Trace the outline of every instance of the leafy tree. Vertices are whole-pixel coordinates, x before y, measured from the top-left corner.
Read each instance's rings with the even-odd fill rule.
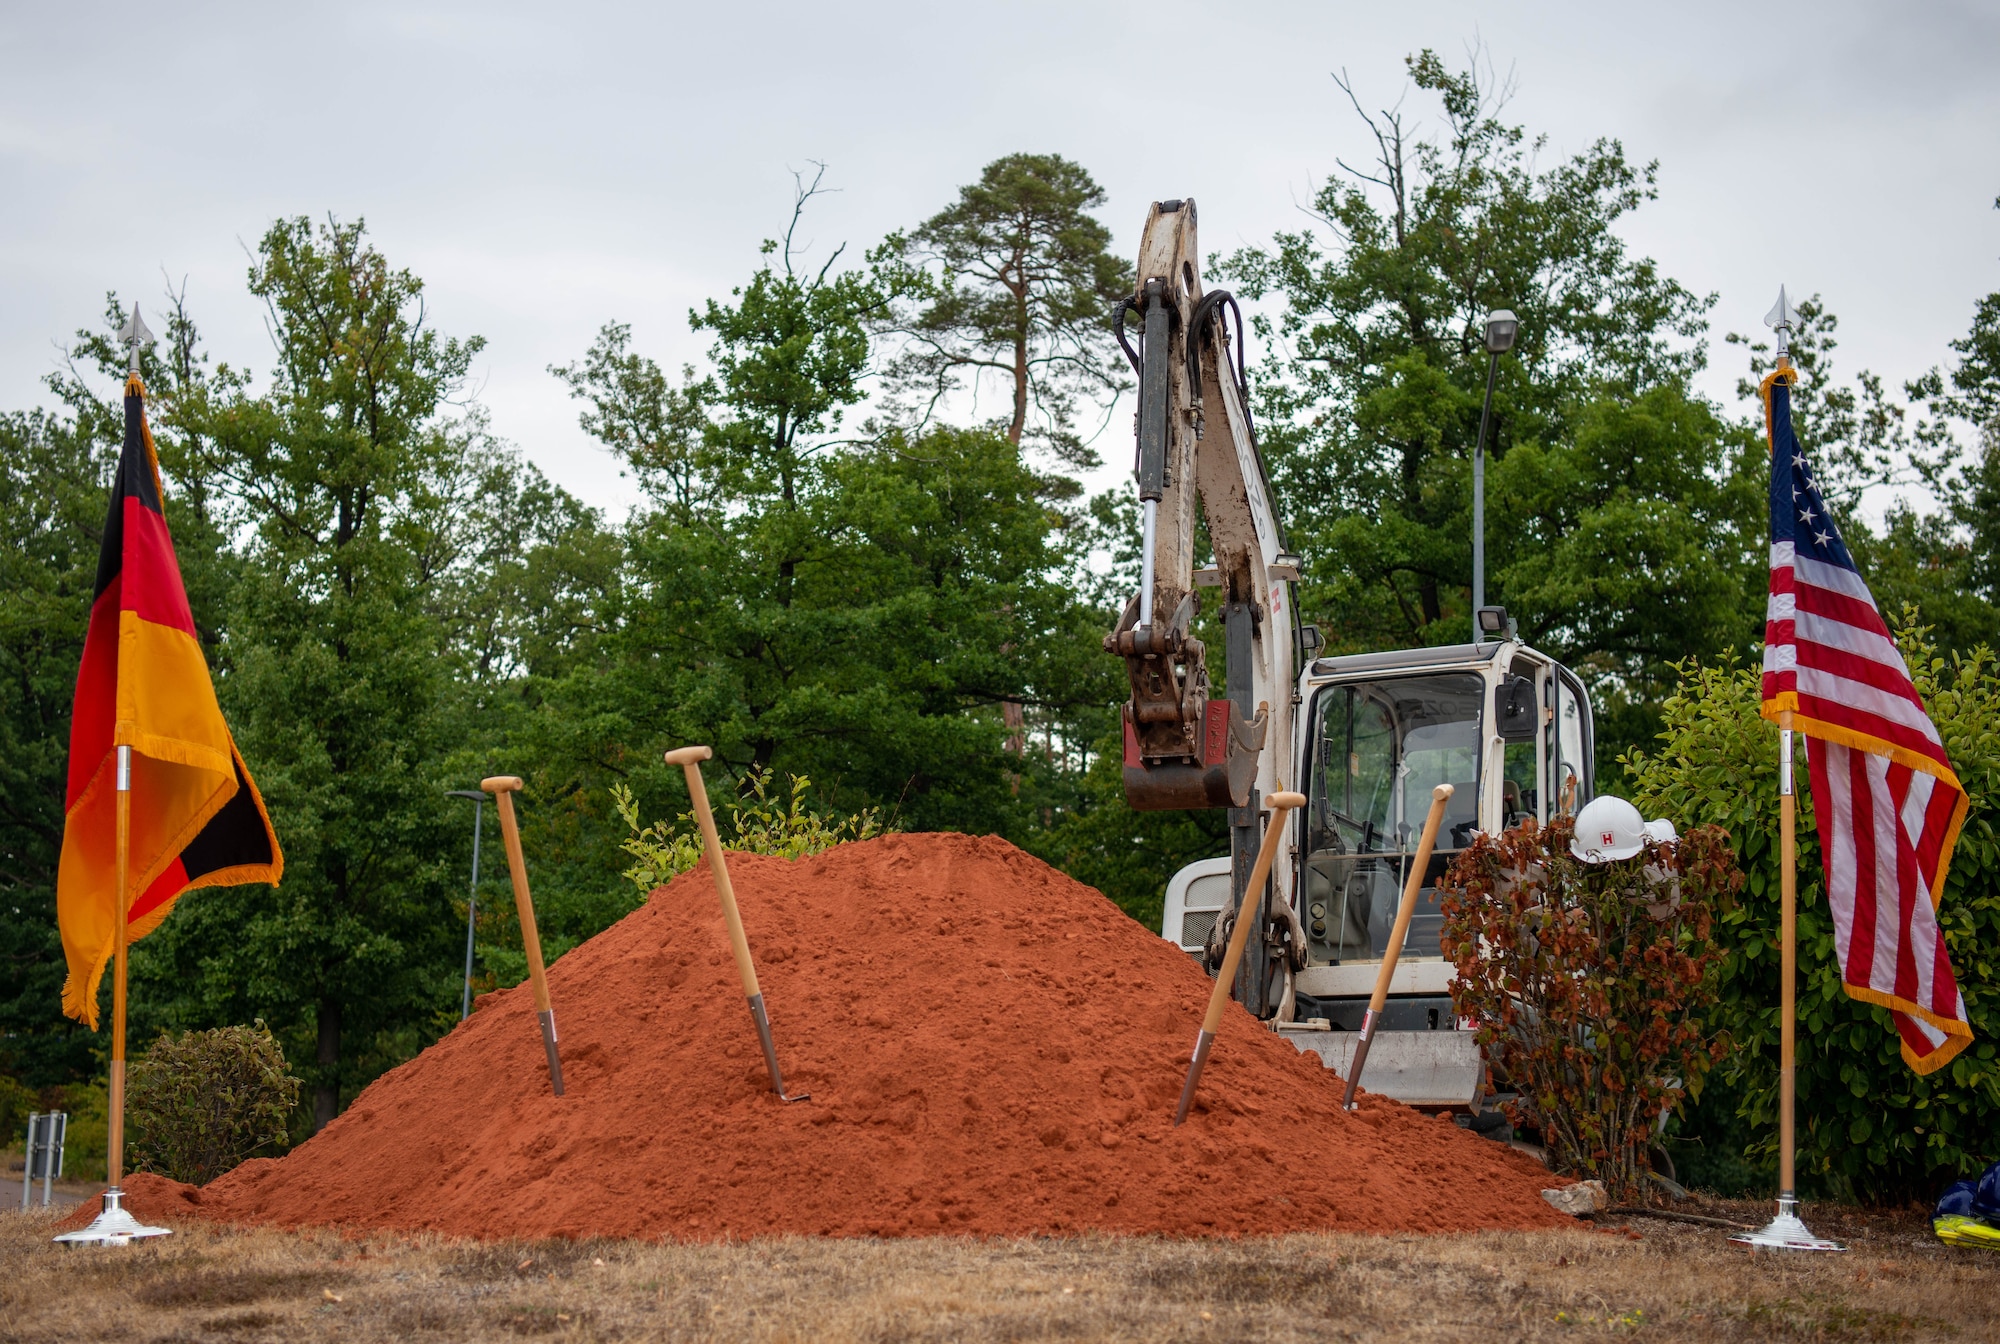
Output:
[[[94,585],[112,462],[105,445],[69,418],[45,412],[0,414],[0,1070],[39,1088],[83,1080],[92,1072],[95,1037],[58,1011],[66,967],[57,929],[55,883],[63,830],[70,713]]]
[[[676,387],[655,362],[631,350],[629,324],[607,323],[581,362],[548,369],[571,389],[572,395],[590,404],[580,417],[581,426],[627,463],[656,507],[668,511],[678,522],[687,523],[707,504],[714,485],[702,456],[703,434],[709,423],[705,404],[715,389],[697,378],[693,366],[684,366],[682,384]]]
[[[1818,293],[1797,303],[1799,322],[1788,343],[1789,356],[1800,375],[1792,394],[1794,430],[1814,466],[1828,505],[1836,510],[1844,528],[1852,528],[1865,494],[1873,489],[1907,484],[1914,480],[1913,442],[1904,408],[1893,401],[1879,376],[1863,369],[1850,385],[1836,375],[1833,353],[1838,347],[1838,319]],[[1736,395],[1745,403],[1761,437],[1765,429],[1759,386],[1776,365],[1773,342],[1730,333],[1724,342],[1743,347],[1748,356],[1747,374],[1737,380]]]
[[[410,1046],[387,1041],[419,1019],[449,945],[437,853],[447,844],[433,766],[453,737],[449,585],[469,437],[439,414],[480,347],[422,327],[420,282],[369,246],[360,223],[314,225],[303,217],[275,223],[258,244],[249,289],[265,303],[278,359],[269,392],[254,394],[247,375],[226,368],[179,412],[194,433],[173,465],[214,485],[245,541],[245,569],[230,608],[220,691],[241,748],[254,768],[288,858],[279,889],[227,888],[177,914],[147,964],[150,983],[189,987],[188,1017],[229,1021],[263,1013],[285,1034],[309,1033],[315,1129],[337,1114],[344,1090]]]
[[[108,296],[102,329],[78,334],[63,368],[45,380],[64,410],[0,414],[0,668],[0,786],[0,990],[0,1069],[42,1088],[80,1084],[97,1068],[105,1044],[59,1013],[60,991],[66,972],[56,920],[55,878],[63,828],[70,713],[94,584],[111,472],[123,435],[122,385],[129,354],[113,337],[128,312],[115,296]],[[231,578],[222,543],[198,492],[170,492],[164,506],[183,553],[183,571],[199,636],[214,659],[217,599]],[[141,372],[151,392],[156,417],[202,369],[197,336],[177,293],[168,293],[162,343],[141,351]],[[99,373],[111,392],[102,398],[92,390],[89,374]]]
[[[1104,204],[1104,193],[1084,168],[1059,156],[1015,153],[989,163],[976,183],[960,188],[959,199],[912,231],[893,233],[869,256],[903,295],[878,325],[903,343],[887,372],[892,389],[922,405],[916,419],[926,424],[946,397],[968,382],[995,375],[1011,395],[1005,433],[1017,445],[1031,432],[1072,466],[1096,466],[1096,459],[1074,429],[1080,402],[1107,403],[1130,384],[1104,336],[1110,307],[1131,290],[1130,266],[1109,252],[1110,231],[1087,212]]]
[[[1767,449],[1751,428],[1727,423],[1711,405],[1668,383],[1629,397],[1599,396],[1571,409],[1571,430],[1562,442],[1521,441],[1488,473],[1488,579],[1533,641],[1593,675],[1600,780],[1610,787],[1619,751],[1657,731],[1657,706],[1676,684],[1672,664],[1689,652],[1740,649],[1759,632],[1767,580]]]
[[[2000,585],[1996,585],[1994,505],[2000,502],[1992,428],[1997,392],[1992,352],[2000,347],[2000,299],[1990,296],[1976,305],[1972,330],[1951,345],[1960,358],[1948,378],[1936,369],[1905,386],[1903,401],[1888,391],[1880,377],[1864,369],[1848,382],[1835,371],[1838,319],[1817,294],[1799,303],[1800,325],[1789,346],[1801,379],[1794,387],[1794,424],[1871,590],[1886,611],[1914,607],[1942,647],[1961,654],[2000,642]],[[1727,341],[1747,348],[1750,375],[1737,383],[1761,438],[1763,427],[1757,386],[1775,363],[1771,343],[1731,334]],[[1893,491],[1879,523],[1865,515],[1865,503]],[[1923,495],[1901,493],[1914,484],[1928,487]],[[1912,402],[1929,412],[1912,419]]]
[[[1978,299],[1968,333],[1950,344],[1958,359],[1949,374],[1934,369],[1908,386],[1910,398],[1927,403],[1928,417],[1913,434],[1921,448],[1917,469],[1943,507],[1929,514],[1908,507],[1890,513],[1885,557],[1898,566],[1896,596],[1919,607],[1945,647],[1963,652],[1979,644],[2000,645],[2000,291]]]
[[[1634,166],[1617,141],[1603,140],[1546,169],[1533,160],[1545,144],[1499,118],[1507,94],[1476,68],[1454,72],[1428,50],[1408,61],[1413,84],[1441,101],[1447,134],[1437,141],[1418,137],[1400,109],[1368,114],[1344,76],[1339,81],[1376,142],[1376,162],[1330,179],[1313,201],[1323,229],[1280,234],[1271,248],[1242,250],[1217,269],[1253,298],[1274,298],[1280,311],[1258,325],[1273,349],[1259,393],[1274,481],[1312,564],[1307,597],[1336,650],[1462,642],[1469,627],[1469,466],[1488,369],[1482,334],[1488,310],[1510,307],[1522,319],[1517,345],[1501,362],[1488,451],[1498,466],[1520,444],[1564,445],[1597,414],[1586,408],[1664,388],[1682,389],[1699,364],[1705,301],[1627,252],[1614,227],[1654,194],[1654,165]],[[1677,413],[1668,466],[1727,476],[1731,443],[1718,434],[1701,453],[1684,441],[1699,417]],[[1594,650],[1562,646],[1563,617],[1537,611],[1522,629],[1576,658]],[[1521,566],[1537,546],[1497,517],[1488,523],[1488,547],[1510,546]],[[1514,582],[1503,565],[1493,599],[1515,606]]]
[[[835,269],[839,253],[809,269],[792,241],[816,184],[802,184],[785,241],[765,244],[762,264],[729,303],[709,302],[692,321],[715,334],[709,375],[676,388],[611,325],[582,362],[557,371],[585,403],[584,426],[635,464],[671,439],[680,474],[647,476],[652,502],[627,524],[624,582],[606,611],[598,658],[545,688],[546,710],[537,719],[542,792],[577,817],[601,809],[607,783],[623,783],[647,816],[682,808],[679,775],[658,765],[660,748],[700,740],[717,747],[720,768],[746,781],[773,769],[815,780],[821,806],[843,814],[876,808],[890,825],[1013,831],[1055,812],[1082,756],[1079,736],[1055,749],[1065,717],[1102,713],[1114,694],[1114,671],[1095,650],[1101,613],[1081,603],[1066,573],[1064,519],[1051,504],[1075,487],[1031,470],[1017,445],[993,430],[879,428],[864,442],[839,438],[843,413],[859,401],[872,367],[869,332],[900,280]],[[1010,764],[1001,751],[1007,701],[1021,701],[1044,717],[1044,751]],[[606,876],[623,867],[610,832],[593,824],[598,848],[578,861]]]

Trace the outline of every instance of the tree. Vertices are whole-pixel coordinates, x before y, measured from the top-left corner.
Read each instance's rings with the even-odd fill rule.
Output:
[[[1103,204],[1104,193],[1084,168],[1059,156],[1016,153],[987,164],[978,182],[961,188],[958,200],[912,231],[893,233],[869,256],[904,294],[878,325],[904,344],[887,370],[890,387],[921,404],[916,421],[927,424],[943,400],[966,382],[996,375],[1011,395],[1005,433],[1016,445],[1031,433],[1073,467],[1097,465],[1073,424],[1081,402],[1107,402],[1129,385],[1104,336],[1111,307],[1131,290],[1130,266],[1109,252],[1110,231],[1087,212]]]
[[[1455,73],[1427,50],[1407,62],[1414,86],[1440,99],[1448,133],[1441,142],[1416,137],[1399,108],[1369,115],[1344,76],[1337,80],[1376,141],[1377,162],[1328,181],[1313,202],[1332,249],[1312,230],[1278,235],[1272,248],[1242,250],[1217,269],[1253,298],[1276,298],[1281,310],[1257,329],[1273,347],[1259,394],[1274,482],[1309,553],[1318,616],[1336,648],[1399,647],[1462,639],[1469,626],[1469,467],[1487,369],[1482,336],[1487,311],[1507,307],[1522,319],[1518,344],[1501,362],[1489,453],[1499,461],[1520,441],[1561,442],[1570,437],[1579,409],[1603,395],[1630,396],[1658,386],[1681,386],[1700,363],[1703,301],[1626,251],[1613,226],[1654,194],[1654,166],[1634,167],[1617,141],[1600,140],[1570,159],[1538,171],[1529,155],[1544,146],[1498,118],[1508,93],[1477,68]]]
[[[1618,141],[1602,139],[1545,169],[1535,162],[1546,142],[1501,119],[1510,92],[1479,59],[1456,71],[1428,50],[1407,61],[1414,88],[1439,100],[1445,133],[1421,137],[1399,106],[1369,114],[1345,74],[1336,78],[1377,147],[1373,164],[1342,169],[1313,198],[1320,225],[1238,253],[1214,268],[1252,297],[1277,303],[1257,324],[1268,350],[1257,396],[1274,484],[1309,569],[1302,605],[1337,653],[1466,641],[1470,628],[1470,475],[1489,363],[1482,341],[1487,312],[1508,307],[1521,318],[1516,346],[1500,359],[1488,442],[1487,601],[1509,608],[1525,638],[1581,670],[1601,703],[1600,764],[1651,730],[1671,656],[1743,646],[1760,630],[1761,466],[1745,428],[1730,422],[1691,390],[1710,304],[1625,249],[1617,224],[1655,195],[1655,165],[1631,163]]]
[[[66,967],[57,929],[55,887],[62,836],[70,714],[96,573],[113,459],[103,443],[69,418],[45,412],[0,414],[0,1072],[40,1088],[81,1081],[92,1073],[94,1037],[58,1011]]]
[[[1693,651],[1742,649],[1761,628],[1767,573],[1768,450],[1754,429],[1726,422],[1713,407],[1669,383],[1630,397],[1601,395],[1571,409],[1571,429],[1563,442],[1520,441],[1488,474],[1488,580],[1535,644],[1580,667],[1593,681],[1599,779],[1610,787],[1620,750],[1657,732],[1657,706],[1675,685],[1674,662]]]
[[[1886,551],[1899,564],[1902,599],[1917,604],[1944,647],[1964,652],[1979,644],[2000,645],[2000,291],[1977,300],[1968,333],[1950,344],[1958,359],[1948,376],[1935,368],[1905,389],[1912,400],[1924,402],[1929,415],[1913,435],[1924,450],[1918,460],[1919,473],[1943,506],[1929,515],[1908,507],[1890,515]]]
[[[2000,470],[1995,468],[1994,429],[2000,396],[1993,355],[2000,350],[2000,295],[1976,303],[1971,331],[1950,344],[1960,360],[1948,377],[1936,368],[1906,385],[1899,401],[1878,375],[1863,369],[1848,382],[1835,371],[1838,319],[1817,293],[1798,304],[1800,323],[1789,344],[1800,379],[1793,387],[1794,424],[1844,536],[1884,611],[1914,607],[1941,647],[1960,654],[2000,642],[2000,572],[1994,565]],[[1731,334],[1726,340],[1747,349],[1750,370],[1737,386],[1761,438],[1763,417],[1757,388],[1776,360],[1770,343]],[[1865,504],[1889,494],[1879,524],[1867,516]],[[1914,484],[1928,487],[1922,495],[1903,493]]]
[[[672,384],[657,363],[630,350],[630,324],[608,323],[581,361],[548,370],[570,388],[572,395],[590,404],[580,416],[581,426],[627,463],[656,507],[669,510],[678,521],[689,522],[707,502],[713,485],[701,456],[704,429],[709,425],[705,403],[714,388],[696,378],[693,366],[684,366],[681,386]]]
[[[111,473],[123,435],[122,385],[129,355],[113,338],[128,312],[115,295],[107,297],[102,329],[78,333],[63,367],[45,380],[64,410],[0,414],[0,1071],[41,1088],[84,1082],[98,1068],[103,1042],[60,1013],[60,990],[67,972],[56,921],[55,882],[62,835],[71,708],[96,573]],[[181,542],[184,573],[199,636],[212,660],[215,653],[217,593],[229,582],[230,567],[200,495],[170,491],[164,504],[172,532]],[[159,410],[201,370],[197,336],[177,293],[168,293],[162,345],[141,350],[141,371]],[[93,371],[113,390],[103,398],[91,389]]]
[[[895,292],[896,278],[836,269],[840,252],[809,268],[793,240],[817,182],[801,184],[784,242],[767,242],[750,281],[691,317],[715,336],[708,374],[673,387],[613,323],[581,362],[557,371],[585,403],[584,426],[630,460],[675,435],[677,472],[647,476],[650,504],[627,523],[625,574],[595,658],[545,688],[539,791],[578,817],[601,808],[610,782],[627,784],[648,820],[680,810],[678,774],[659,765],[660,748],[703,740],[739,781],[769,770],[811,778],[824,806],[845,814],[872,807],[895,825],[1020,832],[1061,805],[1062,783],[1081,767],[1081,736],[1058,752],[1062,724],[1111,702],[1116,668],[1096,650],[1100,613],[1080,598],[1061,548],[1067,521],[1052,505],[1075,486],[1032,470],[1017,445],[993,429],[874,428],[866,440],[841,438],[841,421],[872,371],[869,330]],[[1033,707],[1046,729],[1039,759],[1008,761],[1001,749],[1009,700]],[[617,872],[617,851],[599,846],[588,861],[596,873]]]

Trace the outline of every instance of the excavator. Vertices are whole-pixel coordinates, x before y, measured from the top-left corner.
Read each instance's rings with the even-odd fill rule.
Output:
[[[1113,315],[1114,332],[1139,378],[1135,464],[1142,523],[1140,583],[1103,647],[1125,661],[1131,695],[1123,710],[1123,786],[1135,810],[1228,808],[1230,853],[1186,866],[1167,885],[1162,934],[1214,972],[1236,920],[1254,920],[1232,993],[1250,1012],[1345,1076],[1392,928],[1434,785],[1455,786],[1368,1057],[1367,1087],[1415,1106],[1480,1119],[1489,1076],[1472,1032],[1456,1019],[1448,992],[1453,968],[1440,955],[1437,880],[1476,834],[1573,811],[1593,795],[1591,704],[1582,682],[1568,669],[1522,642],[1504,608],[1481,608],[1474,643],[1322,658],[1323,639],[1297,612],[1300,558],[1288,550],[1250,415],[1243,316],[1231,294],[1202,285],[1193,199],[1154,202],[1145,222],[1134,290]],[[1304,793],[1263,891],[1247,890],[1267,811],[1259,801],[1283,789]],[[1213,695],[1205,644],[1193,631],[1205,595],[1221,605],[1223,694]],[[1213,562],[1197,570],[1197,503]]]

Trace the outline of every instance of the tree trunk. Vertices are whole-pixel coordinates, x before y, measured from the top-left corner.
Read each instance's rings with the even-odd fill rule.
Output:
[[[315,1134],[338,1115],[339,1087],[338,1067],[340,1051],[341,1008],[337,1000],[323,998],[317,1008],[318,1032],[316,1062],[319,1067],[319,1081],[315,1091],[313,1129]]]
[[[1008,434],[1010,441],[1018,445],[1023,435],[1028,402],[1027,352],[1025,342],[1016,344],[1014,373],[1015,385],[1013,412]]]
[[[1028,350],[1029,336],[1028,291],[1026,278],[1022,278],[1014,293],[1016,308],[1016,324],[1014,350],[1014,393],[1013,412],[1008,434],[1009,440],[1018,446],[1023,436],[1029,394]],[[1022,276],[1023,260],[1021,254],[1016,252],[1015,275]]]

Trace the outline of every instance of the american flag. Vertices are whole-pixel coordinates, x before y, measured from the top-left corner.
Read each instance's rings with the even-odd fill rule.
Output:
[[[1791,423],[1788,386],[1797,374],[1784,367],[1765,380],[1762,388],[1772,449],[1770,578],[1762,685],[1762,714],[1773,720],[1789,710],[1793,727],[1815,741],[1809,755],[1810,780],[1844,986],[1849,996],[1891,1009],[1906,1063],[1921,1075],[1940,1069],[1971,1041],[1972,1031],[1936,917],[1954,844],[1969,803],[1895,642],[1822,500]]]

